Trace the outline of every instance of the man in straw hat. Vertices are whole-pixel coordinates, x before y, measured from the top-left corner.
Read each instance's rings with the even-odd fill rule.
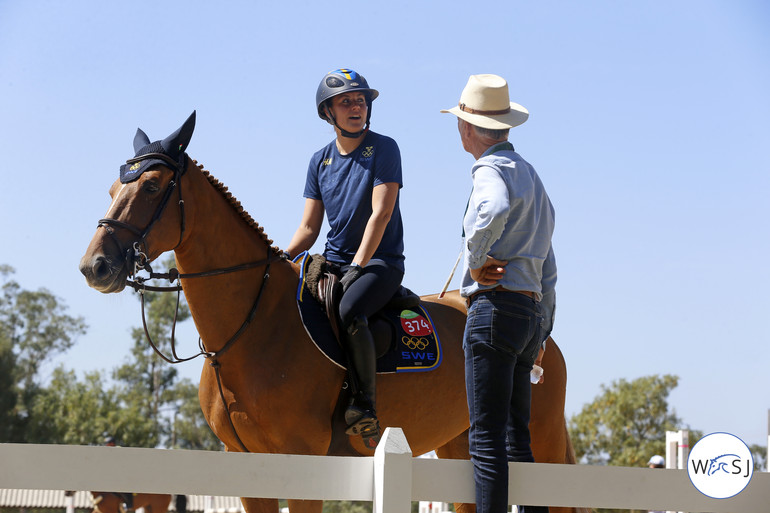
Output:
[[[555,295],[556,267],[551,241],[554,225],[554,209],[539,177],[532,166],[519,155],[508,141],[509,129],[524,123],[530,115],[525,108],[509,100],[507,81],[497,75],[483,74],[470,77],[457,106],[443,111],[456,115],[463,148],[477,159],[472,169],[473,188],[463,220],[464,254],[462,293],[469,305],[464,339],[466,382],[470,421],[469,442],[476,486],[476,502],[478,513],[505,513],[508,509],[508,461],[533,462],[529,429],[531,393],[530,371],[552,327]],[[548,507],[521,506],[519,512],[548,512]]]

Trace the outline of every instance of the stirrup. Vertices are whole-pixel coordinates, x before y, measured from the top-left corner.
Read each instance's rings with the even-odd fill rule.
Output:
[[[374,411],[370,409],[364,409],[352,404],[345,412],[345,420],[347,425],[346,434],[353,435],[372,436],[372,434],[379,433],[379,422]]]
[[[363,415],[356,421],[347,427],[346,434],[351,435],[361,435],[364,445],[371,449],[375,449],[381,439],[380,428],[378,419],[367,412],[367,414]]]

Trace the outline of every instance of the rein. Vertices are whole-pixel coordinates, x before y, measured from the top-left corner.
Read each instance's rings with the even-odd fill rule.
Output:
[[[179,273],[176,268],[172,268],[166,273],[157,273],[150,270],[148,278],[137,276],[134,281],[128,280],[126,284],[138,292],[141,297],[141,309],[143,326],[147,340],[157,355],[169,364],[176,364],[192,360],[200,356],[211,358],[215,361],[227,351],[247,328],[253,319],[269,276],[269,269],[272,262],[285,259],[284,255],[272,255],[265,259],[258,261],[230,267],[195,273]],[[250,269],[262,266],[266,267],[262,282],[255,301],[246,319],[239,329],[225,344],[219,351],[215,352],[206,351],[199,337],[200,352],[192,356],[185,358],[178,357],[175,350],[175,329],[179,307],[182,288],[181,284],[174,286],[148,286],[145,282],[151,279],[168,279],[170,283],[184,279],[189,279],[216,276]],[[171,336],[171,344],[172,358],[167,357],[157,346],[149,332],[146,322],[144,291],[155,292],[177,292],[177,302]]]
[[[149,278],[136,277],[134,282],[127,280],[127,285],[135,289],[141,295],[141,311],[143,327],[147,340],[155,353],[167,363],[176,364],[192,360],[200,356],[210,360],[210,364],[214,370],[220,397],[226,412],[228,421],[236,440],[244,452],[250,452],[239,436],[230,414],[229,408],[225,397],[221,379],[221,364],[218,359],[226,353],[249,327],[255,316],[266,285],[270,276],[269,272],[272,262],[286,259],[285,254],[269,256],[263,260],[231,267],[196,273],[179,273],[177,269],[173,268],[167,273],[157,273],[150,271]],[[176,354],[175,345],[175,332],[182,288],[181,285],[166,287],[147,286],[144,282],[148,279],[166,278],[172,283],[176,280],[216,276],[263,266],[266,266],[262,282],[252,307],[242,325],[228,340],[220,350],[212,352],[206,350],[200,337],[198,342],[200,351],[196,354],[186,358],[181,358]],[[177,291],[177,301],[170,340],[172,359],[164,355],[153,340],[147,327],[145,311],[145,291],[168,292]]]
[[[98,227],[103,227],[122,253],[123,249],[114,233],[114,227],[126,229],[141,238],[126,251],[126,265],[133,280],[127,279],[125,284],[140,293],[142,322],[146,338],[156,354],[167,363],[176,364],[192,360],[200,356],[210,360],[210,364],[214,369],[220,396],[227,415],[228,422],[237,441],[244,452],[249,452],[236,430],[224,394],[220,372],[221,364],[218,359],[229,350],[249,327],[255,316],[266,285],[270,276],[269,272],[272,262],[287,259],[287,253],[273,254],[262,260],[219,269],[194,273],[179,273],[176,268],[172,268],[166,273],[155,273],[149,263],[146,239],[151,229],[161,217],[173,193],[186,170],[186,154],[181,154],[179,162],[161,153],[149,153],[128,160],[127,165],[148,159],[161,159],[175,172],[174,177],[169,183],[162,199],[148,225],[142,230],[128,223],[111,218],[104,218],[99,221]],[[227,341],[221,349],[215,352],[207,351],[200,337],[198,342],[200,351],[192,356],[182,359],[176,354],[175,343],[175,329],[177,321],[182,288],[180,280],[217,276],[266,266],[262,282],[254,302],[246,318],[240,327]],[[145,308],[145,293],[148,292],[177,292],[177,302],[171,332],[171,357],[164,355],[152,338],[147,327]],[[180,245],[183,239],[185,230],[185,213],[181,187],[179,187],[180,227],[180,238],[174,249]],[[179,282],[177,286],[147,286],[146,281],[152,279],[168,279],[170,283]],[[136,274],[142,270],[149,272],[149,277],[141,277]]]

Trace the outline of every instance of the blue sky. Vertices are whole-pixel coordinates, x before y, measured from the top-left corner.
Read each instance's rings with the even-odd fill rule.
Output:
[[[138,301],[128,292],[107,297],[88,288],[76,267],[109,203],[107,191],[123,161],[133,155],[132,138],[139,125],[155,140],[167,136],[195,109],[198,123],[188,152],[229,188],[280,247],[286,247],[300,218],[305,172],[310,155],[333,137],[333,131],[315,115],[314,94],[320,79],[329,70],[348,66],[362,73],[381,94],[373,106],[372,129],[395,138],[401,148],[405,183],[401,200],[406,239],[406,285],[421,294],[439,291],[460,249],[460,222],[470,188],[471,156],[461,150],[454,117],[438,111],[455,105],[470,73],[495,73],[508,78],[512,99],[530,109],[530,120],[510,133],[515,148],[539,171],[558,213],[554,243],[559,271],[557,320],[554,335],[566,356],[569,372],[567,415],[573,415],[615,379],[670,373],[682,378],[669,401],[686,424],[705,432],[728,431],[751,443],[766,444],[770,386],[768,233],[770,178],[770,7],[764,1],[408,2],[109,2],[0,1],[0,262],[16,267],[15,279],[28,289],[46,287],[65,301],[71,314],[84,316],[91,329],[59,362],[80,370],[111,369],[125,360],[131,343],[129,329],[140,324]],[[196,380],[202,363],[182,364],[182,374]],[[182,333],[191,352],[197,340],[189,327]]]

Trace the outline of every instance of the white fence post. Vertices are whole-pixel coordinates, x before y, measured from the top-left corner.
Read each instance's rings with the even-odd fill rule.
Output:
[[[670,431],[666,431],[666,469],[686,469],[687,460],[689,455],[689,430],[681,430],[676,432]]]
[[[666,431],[666,469],[687,469],[687,462],[689,454],[689,430],[681,430],[676,432],[672,431]],[[670,510],[666,513],[678,513]]]
[[[402,429],[389,427],[385,429],[383,436],[375,451],[374,460],[374,487],[373,491],[374,503],[374,513],[409,513],[411,509],[412,485],[412,453]]]

